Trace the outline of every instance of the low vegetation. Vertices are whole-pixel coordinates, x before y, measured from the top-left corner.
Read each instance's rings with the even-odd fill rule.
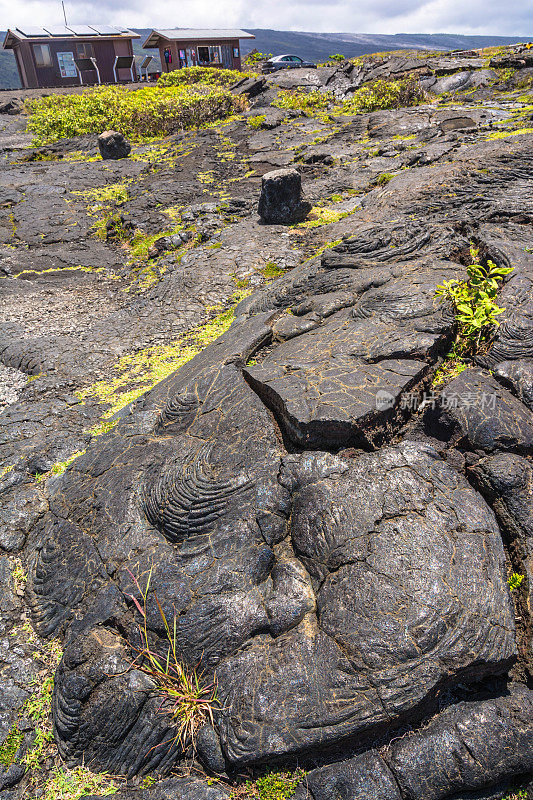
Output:
[[[259,129],[266,120],[266,115],[256,115],[258,116],[251,117],[247,119],[247,124],[251,127],[255,129]]]
[[[524,579],[524,575],[517,573],[513,572],[510,576],[508,580],[508,584],[511,591],[515,591],[519,589]]]
[[[244,64],[247,66],[252,67],[261,63],[268,60],[273,57],[272,53],[267,54],[257,51],[253,51],[247,55],[244,59]]]
[[[416,78],[410,77],[405,79],[393,81],[378,80],[361,87],[354,92],[348,100],[344,101],[342,108],[343,112],[352,114],[370,112],[382,109],[398,108],[417,105],[424,100],[425,94]]]
[[[83,766],[72,769],[56,766],[52,771],[39,796],[39,800],[77,800],[88,795],[108,796],[117,793],[118,787],[107,773],[93,773]]]
[[[390,173],[382,173],[376,178],[375,183],[377,186],[382,187],[386,185],[391,181],[394,176]]]
[[[237,72],[232,69],[222,69],[215,67],[205,67],[193,66],[179,69],[163,74],[158,80],[157,85],[162,87],[175,86],[188,86],[201,84],[205,85],[223,87],[228,87],[233,85],[242,78],[253,77],[256,73],[249,73]]]
[[[505,310],[497,305],[496,300],[497,294],[504,277],[513,271],[513,267],[499,267],[489,259],[485,265],[479,263],[479,250],[471,244],[470,253],[471,262],[467,267],[467,281],[450,280],[437,287],[436,297],[443,301],[450,301],[454,308],[457,325],[457,332],[454,344],[447,356],[444,364],[437,372],[434,379],[434,385],[438,385],[462,372],[475,355],[488,345],[495,329],[499,324],[497,317]]]
[[[318,111],[325,111],[333,103],[333,95],[329,92],[322,92],[315,90],[309,92],[289,90],[280,90],[275,101],[271,104],[282,109],[296,110],[304,113],[309,116],[313,116]]]
[[[17,755],[24,739],[24,734],[20,731],[17,722],[11,728],[6,738],[0,747],[0,765],[7,768],[13,764],[16,760]]]
[[[254,781],[249,780],[240,786],[233,789],[231,796],[232,800],[289,800],[295,792],[297,786],[305,775],[304,771],[299,769],[293,773],[283,772],[273,772],[265,774]]]
[[[401,80],[377,80],[361,87],[353,92],[347,99],[339,103],[331,92],[315,90],[308,92],[300,90],[280,90],[273,105],[279,108],[299,111],[309,116],[315,116],[326,111],[333,114],[349,114],[368,113],[382,109],[398,108],[417,105],[425,99],[425,94],[416,78],[411,77]]]
[[[227,309],[213,308],[206,310],[214,315],[205,322],[180,337],[169,345],[153,346],[121,358],[114,368],[115,377],[109,381],[100,381],[87,388],[76,393],[81,401],[90,400],[103,403],[109,406],[101,421],[108,419],[138,397],[146,392],[190,360],[209,344],[228,329],[233,322],[235,305],[250,292],[243,290],[235,293],[231,300],[231,304]]]
[[[13,560],[11,575],[14,592],[21,595],[25,589],[28,577],[26,572],[23,567],[21,559],[18,557]]]
[[[90,134],[98,134],[107,129],[117,129],[134,142],[163,137],[179,130],[193,128],[224,119],[246,108],[246,99],[233,94],[223,86],[196,82],[191,84],[182,84],[141,88],[133,91],[121,86],[106,86],[86,90],[79,94],[55,94],[27,101],[26,106],[29,116],[27,130],[34,134],[33,145],[44,145],[61,139]]]
[[[162,701],[160,710],[170,716],[177,729],[174,738],[185,750],[191,743],[194,749],[197,730],[208,722],[214,725],[214,715],[217,705],[216,680],[204,681],[202,673],[198,673],[195,669],[189,669],[179,660],[177,645],[177,619],[175,614],[170,625],[168,620],[155,592],[152,592],[165,631],[166,641],[166,652],[163,656],[153,648],[147,622],[147,602],[150,594],[152,571],[150,571],[143,589],[137,578],[128,571],[139,596],[129,595],[142,619],[139,625],[140,647],[132,646],[137,655],[131,666],[150,676]]]

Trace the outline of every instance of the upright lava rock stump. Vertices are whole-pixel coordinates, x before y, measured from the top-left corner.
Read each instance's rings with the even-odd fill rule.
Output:
[[[307,215],[312,207],[310,203],[302,199],[301,174],[295,169],[280,169],[265,174],[262,179],[262,188],[258,206],[258,212],[263,222],[269,224],[291,224],[302,221]]]
[[[116,160],[125,158],[131,153],[131,146],[122,133],[114,131],[106,131],[98,136],[98,144],[101,156],[106,160]]]

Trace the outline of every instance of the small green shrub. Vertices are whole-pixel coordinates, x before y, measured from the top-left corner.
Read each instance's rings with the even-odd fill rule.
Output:
[[[261,270],[264,276],[268,280],[273,280],[278,277],[284,274],[284,270],[280,267],[274,262],[270,261],[271,262],[267,262],[266,266]]]
[[[333,101],[333,97],[331,93],[314,90],[308,93],[300,91],[288,90],[280,90],[275,101],[271,104],[282,109],[288,109],[301,111],[307,115],[310,116],[319,111],[323,111],[327,109]]]
[[[246,107],[246,100],[233,94],[221,86],[196,84],[192,87],[180,84],[174,86],[148,87],[132,91],[120,86],[105,86],[86,90],[80,94],[51,95],[26,101],[26,108],[29,114],[27,130],[34,134],[33,144],[47,144],[58,140],[92,133],[98,134],[107,129],[116,129],[135,142],[150,138],[159,138],[179,130],[197,127],[226,118]]]
[[[445,299],[451,300],[455,309],[457,322],[459,326],[459,334],[467,349],[472,353],[476,352],[495,326],[499,324],[496,318],[505,310],[496,304],[496,296],[503,277],[509,274],[514,268],[498,267],[489,259],[486,267],[478,263],[479,251],[472,247],[471,252],[472,263],[467,267],[468,279],[465,281],[451,280],[437,287],[436,296]]]
[[[376,178],[375,183],[376,185],[381,187],[386,185],[391,181],[394,176],[392,174],[388,173],[382,173]]]
[[[514,591],[519,589],[524,579],[524,575],[513,572],[509,578],[508,583],[510,591]]]
[[[267,54],[257,51],[249,53],[244,60],[244,64],[248,66],[255,66],[261,62],[269,60],[274,55],[271,53]]]
[[[340,63],[346,60],[344,55],[342,54],[336,53],[338,54],[330,55],[328,58],[328,62],[335,62]]]
[[[416,105],[424,99],[424,93],[418,81],[414,78],[408,78],[398,81],[388,81],[381,79],[357,89],[342,105],[342,112],[349,114],[353,114],[376,111],[381,109],[398,108]]]
[[[454,307],[457,330],[455,341],[442,367],[436,372],[433,382],[434,387],[459,374],[468,366],[467,361],[471,361],[478,351],[488,344],[495,327],[499,324],[496,318],[505,310],[496,304],[497,294],[504,277],[512,272],[513,268],[498,267],[489,259],[486,266],[479,263],[479,250],[471,245],[470,252],[471,262],[467,269],[467,281],[450,280],[437,287],[435,295],[442,300],[450,300]]]
[[[254,781],[249,780],[240,786],[232,790],[231,796],[232,800],[289,800],[295,792],[297,786],[305,775],[304,771],[300,769],[293,773],[283,772],[274,772],[268,773],[258,778]]]
[[[227,87],[231,86],[244,77],[249,77],[251,73],[244,73],[231,69],[224,69],[213,67],[209,67],[191,66],[171,71],[162,75],[157,82],[157,85],[161,87],[178,86],[192,86],[200,84],[208,86]]]
[[[259,129],[267,117],[264,115],[259,115],[257,116],[251,117],[247,119],[247,124],[251,127],[255,129]]]

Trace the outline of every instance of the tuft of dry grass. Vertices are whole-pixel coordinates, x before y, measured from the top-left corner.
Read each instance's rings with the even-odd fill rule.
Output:
[[[197,731],[207,723],[214,724],[214,714],[217,709],[217,688],[215,679],[203,682],[204,672],[198,672],[197,668],[188,669],[180,660],[177,650],[177,618],[175,614],[171,627],[155,591],[153,594],[165,631],[167,643],[167,654],[163,657],[151,647],[147,621],[147,603],[151,584],[152,570],[151,568],[143,591],[136,576],[127,570],[140,597],[140,600],[132,594],[127,595],[133,602],[142,619],[139,625],[141,647],[131,646],[137,654],[131,666],[148,675],[154,682],[157,694],[161,697],[160,712],[169,715],[176,728],[176,733],[172,740],[178,742],[184,750],[190,744],[195,748]]]

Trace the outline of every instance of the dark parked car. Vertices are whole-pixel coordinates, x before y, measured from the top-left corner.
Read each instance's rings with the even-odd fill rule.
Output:
[[[273,57],[264,63],[263,68],[263,73],[271,73],[282,69],[307,68],[317,69],[317,65],[314,63],[305,61],[296,55],[286,54]]]

